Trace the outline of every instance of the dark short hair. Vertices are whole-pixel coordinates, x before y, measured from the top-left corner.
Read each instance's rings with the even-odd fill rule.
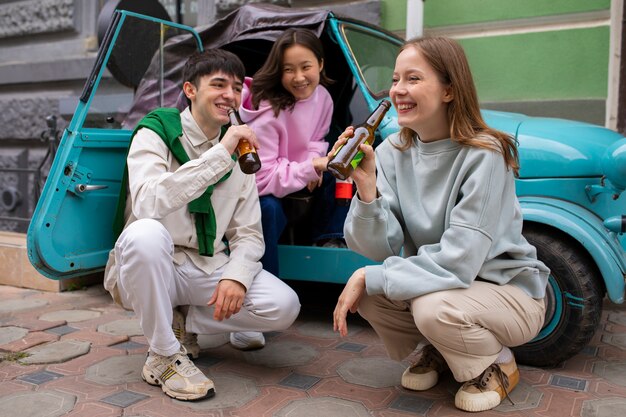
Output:
[[[197,52],[190,56],[185,65],[183,71],[183,84],[188,81],[197,87],[197,82],[200,77],[218,72],[222,72],[238,79],[243,83],[245,75],[245,67],[241,60],[234,54],[228,51],[217,49],[209,49],[202,52]]]

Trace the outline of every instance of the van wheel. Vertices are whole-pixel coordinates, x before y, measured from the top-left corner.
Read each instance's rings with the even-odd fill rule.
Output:
[[[593,266],[593,262],[585,251],[577,245],[572,245],[568,237],[549,229],[541,231],[531,227],[525,227],[524,235],[530,243],[536,247],[538,256],[551,270],[546,293],[546,315],[544,325],[538,336],[524,345],[513,348],[516,359],[519,363],[532,366],[555,366],[575,355],[587,345],[594,335],[601,317],[603,292],[599,274]]]

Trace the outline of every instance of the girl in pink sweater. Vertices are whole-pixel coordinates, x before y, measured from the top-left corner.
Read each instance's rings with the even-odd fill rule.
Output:
[[[333,194],[334,181],[329,174],[323,175],[326,170],[328,145],[325,139],[330,127],[334,104],[325,86],[332,82],[324,73],[323,45],[314,33],[305,29],[288,29],[275,42],[266,61],[253,78],[245,81],[240,111],[241,119],[253,129],[260,143],[258,151],[263,167],[255,174],[261,203],[263,229],[266,247],[265,254],[261,260],[265,269],[278,276],[278,261],[277,244],[288,220],[284,210],[282,198],[294,193],[312,197],[314,210],[311,234],[303,240],[313,242],[318,240],[342,237],[343,222],[346,212],[335,214]]]

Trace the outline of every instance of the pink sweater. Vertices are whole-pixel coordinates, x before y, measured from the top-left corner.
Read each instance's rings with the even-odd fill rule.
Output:
[[[320,175],[313,167],[312,158],[326,155],[328,147],[325,137],[329,130],[333,109],[333,103],[330,95],[324,87],[319,85],[311,96],[305,100],[297,101],[293,111],[282,110],[276,118],[268,102],[262,101],[258,110],[254,110],[251,100],[250,86],[252,79],[246,78],[242,95],[240,114],[243,121],[253,129],[260,143],[258,153],[263,167],[255,174],[259,196],[272,195],[280,198],[304,188],[311,181],[319,179]]]

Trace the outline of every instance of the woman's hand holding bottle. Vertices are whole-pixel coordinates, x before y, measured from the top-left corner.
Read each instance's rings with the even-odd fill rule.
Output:
[[[350,175],[356,185],[359,199],[367,204],[372,201],[377,197],[376,184],[376,177],[375,154],[372,146],[366,143],[360,145],[359,149],[364,153],[363,159]],[[339,137],[328,154],[329,157],[335,154],[340,147],[346,143],[349,138],[353,136],[355,128],[349,125]]]

